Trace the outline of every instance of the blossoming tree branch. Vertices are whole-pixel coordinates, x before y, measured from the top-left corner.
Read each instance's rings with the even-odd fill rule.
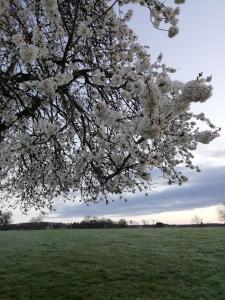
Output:
[[[177,183],[181,184],[188,179],[179,172],[179,165],[200,171],[192,162],[193,152],[199,143],[207,144],[218,135],[218,129],[202,114],[194,114],[189,110],[191,102],[205,102],[211,95],[210,77],[204,78],[201,73],[194,79],[186,83],[172,80],[169,74],[176,71],[162,63],[162,55],[155,61],[151,61],[148,47],[141,46],[132,30],[128,27],[127,23],[133,15],[131,9],[122,15],[122,11],[129,3],[138,3],[149,10],[151,21],[154,27],[167,31],[170,39],[178,33],[179,6],[169,7],[159,0],[29,0],[0,0],[0,7],[0,203],[2,207],[7,200],[14,206],[19,206],[24,210],[31,208],[53,208],[54,198],[62,194],[74,197],[79,193],[79,200],[87,203],[102,200],[108,201],[116,193],[122,198],[125,192],[133,192],[151,189],[152,182],[151,173],[153,168],[159,169],[169,184]],[[199,122],[204,122],[210,129],[203,131],[199,131]],[[175,4],[182,4],[183,0],[175,0]]]

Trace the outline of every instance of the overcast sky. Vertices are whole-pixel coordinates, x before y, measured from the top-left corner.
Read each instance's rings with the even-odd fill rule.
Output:
[[[78,220],[88,215],[101,217],[109,216],[115,219],[124,217],[128,220],[133,219],[137,221],[146,220],[150,221],[155,220],[170,223],[190,223],[192,218],[197,214],[207,222],[217,222],[216,206],[225,202],[225,87],[225,43],[224,36],[225,20],[224,16],[225,8],[225,0],[186,0],[186,4],[180,6],[181,10],[179,25],[180,31],[179,35],[172,39],[168,38],[165,32],[153,29],[150,23],[148,14],[142,7],[135,5],[135,13],[130,25],[137,35],[141,43],[150,46],[153,60],[161,52],[163,53],[164,61],[168,66],[179,69],[175,75],[175,79],[186,81],[194,79],[198,73],[202,72],[206,75],[213,75],[213,85],[214,89],[213,96],[208,102],[200,105],[194,105],[191,109],[197,112],[204,111],[214,124],[222,128],[221,137],[214,141],[208,146],[200,146],[195,156],[195,161],[202,169],[202,173],[188,172],[190,178],[189,182],[180,187],[161,186],[159,178],[155,176],[157,187],[146,197],[139,193],[133,196],[125,203],[118,200],[106,205],[102,203],[88,206],[78,204],[64,203],[60,200],[56,202],[56,213],[48,215],[46,220],[63,221],[71,221]],[[17,212],[13,214],[15,222],[28,220],[35,214],[31,212],[27,217]],[[173,0],[165,2],[170,4]]]

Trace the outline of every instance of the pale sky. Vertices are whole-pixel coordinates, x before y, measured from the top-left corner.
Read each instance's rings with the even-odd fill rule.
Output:
[[[150,224],[153,220],[173,224],[190,223],[195,214],[200,216],[204,222],[218,222],[216,210],[218,205],[225,202],[225,81],[225,42],[224,38],[225,18],[225,0],[186,0],[185,5],[180,5],[181,11],[179,24],[180,32],[175,38],[169,39],[166,32],[156,30],[152,28],[147,11],[138,5],[130,7],[135,9],[134,16],[130,25],[137,35],[141,43],[150,46],[153,60],[162,52],[164,62],[169,66],[179,70],[173,77],[184,82],[194,79],[200,71],[207,76],[212,74],[213,78],[212,84],[214,88],[213,95],[206,103],[192,106],[192,111],[205,113],[216,126],[222,127],[221,136],[209,145],[201,145],[195,155],[195,163],[201,167],[202,172],[198,173],[187,171],[190,178],[189,182],[180,187],[158,186],[148,197],[138,194],[130,198],[127,203],[121,202],[119,199],[109,205],[101,204],[87,206],[79,204],[64,203],[60,200],[56,202],[56,213],[47,215],[46,221],[64,221],[69,222],[79,220],[88,215],[100,217],[108,216],[115,220],[124,216],[127,220],[132,219],[141,222],[146,219]],[[30,212],[26,217],[17,211],[13,215],[14,222],[25,222],[38,213]],[[166,4],[172,4],[171,0]]]

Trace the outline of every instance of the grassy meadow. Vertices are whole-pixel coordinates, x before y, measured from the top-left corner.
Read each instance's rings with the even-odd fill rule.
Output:
[[[225,300],[225,228],[194,228],[172,229],[163,228],[161,229],[137,229],[61,230],[26,231],[16,231],[0,232],[0,300],[7,300],[58,300],[94,299],[152,300],[199,299]]]

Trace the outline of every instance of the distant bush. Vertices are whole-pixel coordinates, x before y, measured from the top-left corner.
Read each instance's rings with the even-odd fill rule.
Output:
[[[161,222],[156,222],[155,227],[158,228],[162,228],[166,226],[167,225]]]

